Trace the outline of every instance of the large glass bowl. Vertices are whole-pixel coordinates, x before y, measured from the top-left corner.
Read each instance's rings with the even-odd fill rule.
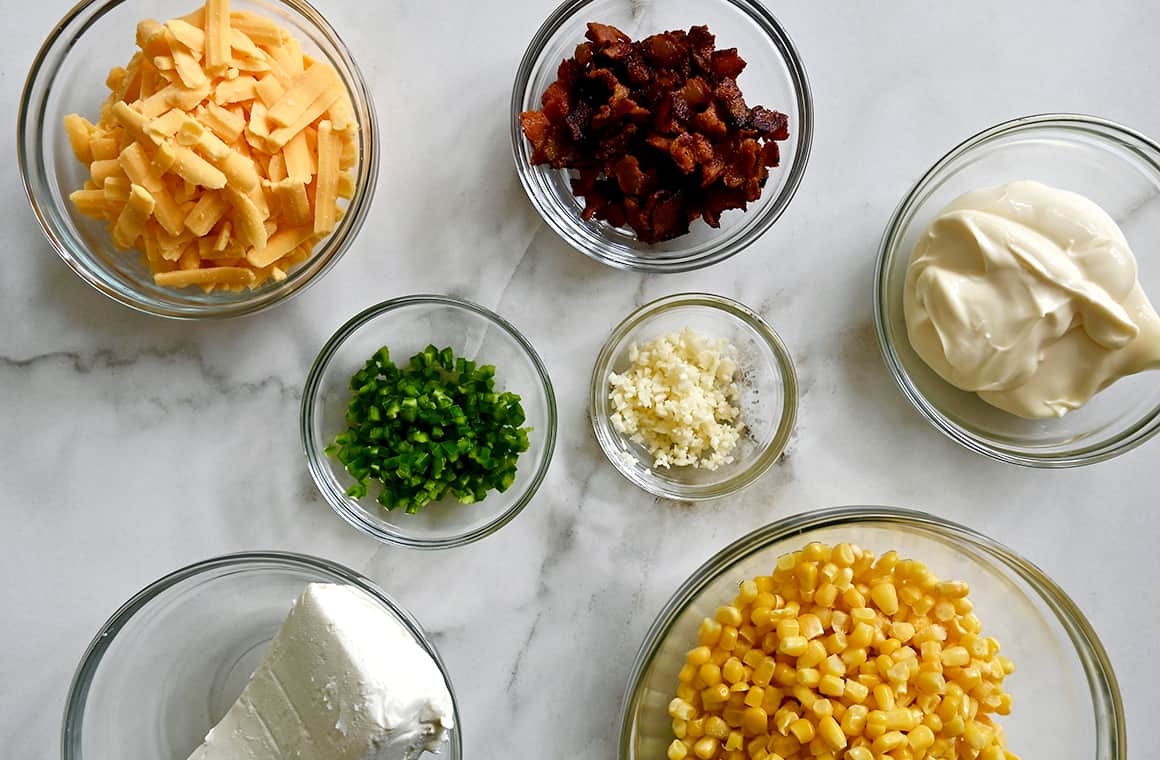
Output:
[[[749,0],[567,0],[550,15],[533,38],[520,65],[513,89],[510,119],[511,139],[518,175],[531,200],[546,222],[572,246],[594,259],[611,266],[635,271],[674,272],[694,270],[722,261],[749,246],[779,218],[789,204],[803,176],[812,143],[813,104],[806,74],[796,49],[782,26],[760,2]],[[590,21],[615,25],[635,40],[659,32],[706,24],[716,36],[718,48],[735,47],[748,65],[737,80],[747,102],[786,113],[789,117],[790,139],[781,144],[781,166],[770,169],[770,176],[759,200],[749,204],[748,211],[731,210],[723,213],[717,230],[700,221],[694,222],[689,233],[673,240],[651,245],[638,241],[631,230],[580,217],[584,205],[571,192],[569,172],[531,164],[531,147],[519,128],[519,113],[541,108],[541,95],[556,78],[559,62],[572,56]]]
[[[910,346],[903,310],[903,295],[906,273],[915,243],[937,214],[951,201],[966,191],[1028,178],[1084,195],[1105,209],[1121,227],[1138,259],[1138,276],[1145,292],[1160,300],[1160,215],[1149,201],[1160,194],[1160,145],[1138,133],[1103,119],[1082,115],[1048,114],[1017,119],[993,127],[963,142],[937,162],[905,197],[887,226],[881,245],[875,280],[875,317],[880,346],[889,369],[908,400],[941,432],[971,450],[1011,464],[1048,468],[1071,467],[1105,460],[1135,447],[1160,431],[1160,376],[1151,371],[1124,378],[1095,396],[1088,404],[1057,419],[1025,420],[992,407],[974,394],[954,388],[930,369]]]
[[[664,297],[643,306],[624,319],[613,331],[595,361],[590,387],[589,417],[602,451],[617,470],[633,484],[654,495],[675,500],[697,501],[725,497],[751,484],[773,465],[786,447],[795,424],[798,402],[797,378],[791,355],[777,333],[755,312],[737,301],[706,293],[685,293]],[[743,429],[741,438],[732,455],[735,460],[714,470],[689,467],[655,468],[647,449],[620,433],[610,421],[614,409],[609,397],[610,375],[630,368],[630,348],[688,327],[711,339],[725,339],[737,349],[739,400]]]
[[[938,577],[967,581],[985,634],[996,638],[1017,669],[1003,684],[1014,700],[1011,715],[1000,718],[1011,750],[1025,760],[1126,760],[1126,729],[1118,685],[1104,648],[1080,610],[1040,569],[1002,545],[970,529],[921,512],[882,507],[842,507],[789,517],[746,535],[712,557],[681,586],[659,614],[646,636],[630,673],[622,707],[618,757],[622,760],[654,760],[665,757],[665,748],[673,740],[667,706],[674,695],[686,652],[697,644],[699,622],[736,596],[739,581],[772,572],[779,556],[800,549],[813,540],[826,543],[853,542],[879,555],[890,550],[925,563]]]
[[[240,695],[300,593],[311,582],[346,584],[360,589],[390,613],[437,664],[452,696],[455,723],[442,756],[455,760],[463,756],[460,721],[450,678],[432,642],[412,616],[372,582],[353,571],[326,560],[281,552],[258,552],[229,555],[197,563],[161,578],[129,599],[99,631],[80,662],[67,698],[62,737],[62,760],[185,760]]]
[[[234,0],[231,9],[251,11],[276,21],[301,42],[304,52],[333,65],[348,90],[360,131],[355,193],[334,231],[316,247],[311,258],[291,270],[287,279],[239,292],[216,290],[207,294],[197,288],[174,289],[156,286],[140,252],[116,249],[104,222],[79,215],[67,197],[89,178],[88,168],[74,157],[62,121],[65,115],[78,112],[94,122],[109,91],[104,81],[111,68],[125,65],[135,49],[136,23],[149,17],[163,21],[187,14],[199,5],[197,0],[91,0],[79,4],[58,24],[40,50],[29,73],[20,106],[17,141],[18,157],[28,198],[50,244],[73,271],[104,295],[140,311],[170,318],[195,319],[230,317],[260,311],[300,291],[329,269],[349,247],[363,223],[373,195],[378,171],[378,147],[376,118],[367,86],[345,45],[322,15],[304,0]]]
[[[531,344],[509,323],[489,310],[464,300],[440,295],[416,295],[386,301],[361,312],[341,327],[322,348],[306,379],[301,410],[301,431],[310,473],[326,501],[352,526],[383,542],[419,549],[438,549],[463,545],[491,534],[510,521],[531,501],[547,472],[555,445],[557,420],[555,396],[547,371]],[[357,500],[346,495],[346,489],[355,482],[338,460],[325,454],[324,448],[346,427],[345,412],[350,399],[350,379],[380,347],[388,346],[393,360],[400,365],[429,344],[442,348],[450,346],[458,357],[496,366],[496,390],[519,393],[529,428],[529,449],[520,455],[515,481],[504,493],[489,491],[485,499],[465,506],[449,496],[410,515],[400,508],[390,512],[375,501],[377,492],[372,482],[369,495]]]

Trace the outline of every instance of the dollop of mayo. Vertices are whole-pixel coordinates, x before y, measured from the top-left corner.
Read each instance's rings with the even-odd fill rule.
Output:
[[[915,245],[904,286],[904,314],[911,343],[918,355],[946,381],[1005,411],[1026,418],[1059,417],[1085,404],[1092,396],[1121,377],[1160,366],[1160,319],[1137,281],[1136,260],[1119,226],[1103,209],[1085,197],[1033,181],[1018,181],[1003,186],[967,192],[941,211]]]

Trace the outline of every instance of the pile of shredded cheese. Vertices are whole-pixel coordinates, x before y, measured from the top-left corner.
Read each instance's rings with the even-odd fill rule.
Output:
[[[714,470],[733,461],[731,454],[740,439],[738,398],[736,348],[723,339],[713,340],[687,327],[680,332],[659,337],[640,346],[632,344],[629,356],[632,366],[627,372],[610,374],[610,396],[614,409],[610,421],[616,430],[647,449],[657,468],[684,466]]]

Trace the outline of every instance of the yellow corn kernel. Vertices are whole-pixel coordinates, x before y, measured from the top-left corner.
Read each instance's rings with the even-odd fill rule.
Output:
[[[699,667],[698,674],[703,683],[710,687],[718,684],[722,682],[721,669],[718,665],[711,662],[706,662]]]
[[[729,657],[721,667],[721,674],[724,681],[730,684],[735,684],[742,680],[745,676],[745,669],[740,660],[735,657]]]
[[[802,591],[811,592],[817,589],[818,573],[818,565],[811,563],[801,563],[795,569],[795,576],[798,582],[799,587]]]
[[[872,643],[874,636],[874,628],[866,622],[856,622],[852,631],[848,637],[848,643],[851,648],[866,648]],[[852,614],[852,619],[857,619]]]
[[[910,710],[902,707],[898,707],[888,711],[886,717],[886,726],[888,731],[899,730],[908,731],[914,728],[918,722],[914,717]]]
[[[672,722],[672,729],[674,736],[678,739],[684,739],[687,735],[687,721],[679,719],[674,719]]]
[[[701,701],[706,708],[715,707],[723,704],[728,701],[730,694],[729,687],[722,683],[719,683],[714,686],[708,687],[700,692]]]
[[[843,760],[875,760],[875,759],[871,750],[861,746],[848,749]]]
[[[840,654],[839,656],[845,665],[848,672],[855,671],[867,660],[868,654],[866,648],[855,647],[851,647]]]
[[[699,644],[705,646],[714,646],[719,640],[721,634],[722,628],[721,624],[710,618],[704,618],[699,629]]]
[[[956,599],[966,597],[969,593],[969,587],[967,583],[960,581],[945,581],[937,584],[935,588],[935,593],[941,597]]]
[[[687,663],[698,667],[710,661],[712,653],[708,646],[698,646],[687,653],[686,659]]]
[[[930,727],[923,725],[919,725],[910,731],[907,736],[909,746],[913,752],[920,755],[932,746],[935,740],[934,734]]]
[[[693,753],[702,760],[712,760],[718,752],[719,742],[715,737],[705,736],[697,741],[693,747]]]
[[[808,642],[805,652],[798,657],[796,665],[799,669],[804,668],[813,668],[821,664],[827,658],[827,653],[824,644],[818,640],[814,640]]]
[[[892,683],[903,684],[909,680],[910,673],[909,668],[906,663],[896,663],[887,669],[886,676]]]
[[[925,615],[933,608],[935,601],[933,597],[928,594],[923,594],[910,605],[912,610],[919,615]]]
[[[728,625],[736,627],[742,623],[742,616],[740,610],[736,607],[730,605],[726,605],[718,608],[715,615],[715,619],[724,626]]]
[[[802,707],[809,709],[818,698],[810,688],[803,685],[796,685],[791,688],[791,693],[796,700],[800,703]]]
[[[740,750],[744,744],[744,739],[740,731],[731,731],[725,743],[725,749],[729,752],[734,752]]]
[[[819,681],[818,688],[819,692],[827,696],[839,698],[843,696],[845,691],[845,681],[841,677],[830,674],[823,675]]]
[[[850,609],[861,608],[865,607],[866,601],[865,597],[855,586],[851,586],[842,592],[841,598],[844,604]]]
[[[1004,760],[1005,751],[997,745],[991,745],[991,746],[984,748],[980,754],[978,760]]]
[[[862,703],[868,695],[870,690],[867,686],[856,680],[847,678],[844,687],[844,696],[847,701],[856,704]]]
[[[676,696],[684,701],[692,703],[696,698],[698,691],[692,684],[680,684],[678,687]]]
[[[768,716],[765,710],[758,706],[749,706],[743,714],[741,727],[746,736],[756,736],[768,732]]]
[[[705,719],[701,717],[687,722],[686,733],[687,734],[686,738],[694,740],[704,736],[704,725]]]
[[[722,629],[721,635],[717,645],[719,649],[728,652],[732,652],[736,646],[738,638],[738,631],[736,627],[729,625],[725,625]]]
[[[826,582],[817,589],[814,596],[814,602],[824,608],[832,608],[837,600],[839,591],[836,585],[831,582]]]
[[[896,652],[901,651],[903,647],[901,642],[894,638],[886,638],[875,646],[882,655],[892,655]]]
[[[907,744],[907,739],[905,735],[898,731],[890,731],[874,739],[872,746],[873,751],[878,754],[884,754],[892,751]]]
[[[865,729],[867,721],[868,711],[866,707],[862,705],[852,705],[846,710],[841,719],[840,725],[844,733],[849,737],[854,737],[861,736]]]
[[[960,667],[968,665],[971,659],[970,654],[966,648],[962,646],[952,646],[943,650],[940,658],[943,665],[947,667]]]
[[[753,707],[760,707],[763,703],[765,692],[765,688],[758,686],[752,686],[746,693],[743,702],[746,706]]]
[[[667,756],[668,760],[684,760],[688,754],[688,749],[684,743],[678,740],[674,740],[669,746],[667,752]]]
[[[800,627],[797,618],[787,619],[779,620],[776,626],[776,630],[778,638],[783,640],[789,638],[795,638],[800,636]]]
[[[827,716],[820,719],[817,726],[817,734],[826,747],[835,752],[846,748],[847,744],[847,737],[842,731],[837,721],[833,717]]]
[[[847,648],[848,644],[847,638],[844,632],[840,630],[835,630],[832,634],[821,640],[827,652],[834,655],[839,654]]]
[[[696,677],[698,672],[698,668],[692,664],[686,663],[679,672],[678,677],[679,684],[690,684]]]
[[[903,621],[899,621],[891,623],[891,636],[904,644],[908,642],[915,635],[915,628],[913,624]]]
[[[864,734],[870,738],[875,738],[880,736],[886,732],[886,713],[880,709],[876,709],[869,712],[867,716]]]
[[[955,715],[950,721],[944,721],[943,729],[942,733],[948,737],[956,737],[962,735],[965,730],[965,722],[961,715]]]
[[[823,662],[820,668],[824,674],[839,676],[844,676],[846,673],[846,666],[838,654],[830,654]]]
[[[889,686],[885,684],[880,684],[872,689],[873,694],[877,708],[883,711],[891,710],[895,708],[895,697],[893,689]]]
[[[796,670],[791,666],[786,663],[776,663],[773,678],[773,682],[783,686],[791,687],[796,684]]]
[[[771,621],[771,615],[772,609],[767,606],[754,606],[749,613],[749,618],[752,624],[758,627],[766,627]]]
[[[801,744],[793,735],[774,737],[769,746],[773,751],[775,755],[785,758],[792,758],[801,749]]]
[[[741,657],[742,663],[747,667],[753,669],[760,665],[767,655],[758,648],[752,648]]]
[[[927,694],[941,694],[945,692],[946,688],[946,683],[942,674],[937,672],[920,672],[915,681],[915,686],[920,693]]]
[[[781,638],[778,648],[778,652],[792,657],[799,657],[805,653],[809,642],[805,637],[800,635]]]
[[[963,738],[976,752],[980,751],[985,747],[991,743],[994,737],[994,731],[990,728],[976,721],[972,720],[966,722],[963,734]]]
[[[706,718],[705,725],[705,736],[722,740],[726,739],[729,733],[729,727],[724,719],[718,716],[714,715]]]
[[[799,714],[788,707],[783,707],[774,713],[774,726],[779,734],[784,736],[788,734],[789,728],[791,724],[800,718]]]
[[[669,704],[668,713],[672,718],[689,721],[696,717],[697,712],[693,705],[681,699],[677,698],[672,700]]]
[[[752,580],[743,580],[739,586],[739,593],[737,597],[737,607],[743,607],[752,603],[756,598],[759,592],[756,581]]]
[[[769,684],[774,674],[777,663],[772,657],[765,657],[758,666],[755,667],[753,674],[753,682],[757,684],[764,685]]]
[[[813,639],[821,636],[824,632],[824,627],[817,615],[811,613],[807,613],[799,616],[798,620],[800,631],[800,635],[808,639]]]
[[[797,670],[797,683],[808,688],[814,688],[818,686],[820,682],[821,676],[820,672],[816,669],[812,668],[801,668]]]
[[[807,719],[803,718],[799,718],[789,725],[789,731],[800,743],[806,744],[814,738],[815,734],[815,726]]]
[[[886,615],[893,615],[897,613],[899,609],[899,603],[897,595],[897,590],[891,581],[878,583],[871,587],[870,592],[871,599],[878,608]]]

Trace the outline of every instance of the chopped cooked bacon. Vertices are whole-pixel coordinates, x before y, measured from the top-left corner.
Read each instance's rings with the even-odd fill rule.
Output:
[[[631,38],[620,30],[613,26],[594,22],[587,23],[587,30],[586,37],[595,44],[600,47],[608,47],[618,42],[631,42]]]
[[[748,108],[735,79],[746,66],[736,49],[716,50],[715,38],[705,26],[660,33],[635,42],[615,27],[590,22],[585,40],[576,47],[574,57],[559,64],[557,80],[542,93],[542,110],[520,114],[521,126],[532,147],[532,163],[573,170],[572,193],[584,200],[583,219],[598,219],[615,227],[630,226],[640,241],[653,244],[687,233],[690,223],[699,218],[716,227],[725,209],[743,209],[759,196],[772,168],[781,162],[778,142],[789,138],[788,116],[759,106]]]
[[[710,67],[713,75],[719,79],[728,77],[735,80],[745,68],[746,62],[740,57],[736,48],[715,51],[711,54]]]
[[[788,116],[782,113],[768,110],[761,106],[756,106],[750,110],[750,116],[749,121],[753,129],[771,140],[787,140],[789,135],[788,122]]]

